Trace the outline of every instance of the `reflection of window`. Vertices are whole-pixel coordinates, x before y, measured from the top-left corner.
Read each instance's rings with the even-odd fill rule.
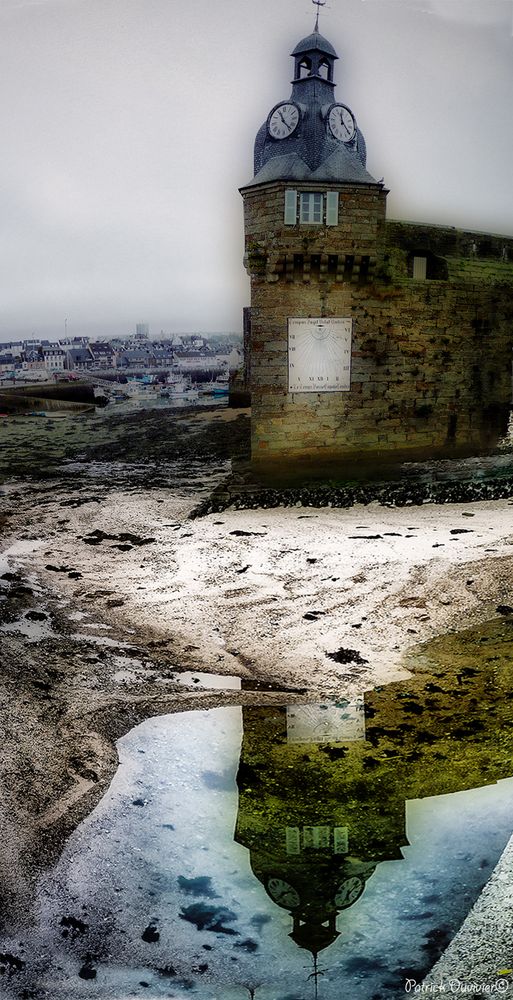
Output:
[[[303,848],[324,849],[330,848],[330,828],[326,826],[320,827],[303,827]]]
[[[307,223],[321,224],[323,220],[323,197],[322,193],[316,192],[312,193],[306,192],[301,192],[300,197],[300,223]]]
[[[347,827],[336,827],[334,830],[334,854],[348,854],[348,834],[349,832]]]
[[[298,828],[286,827],[286,851],[288,855],[300,855],[300,832]]]
[[[299,855],[303,849],[314,849],[329,850],[336,854],[348,854],[349,831],[347,827],[339,827],[331,828],[327,826],[302,827],[286,827],[286,852],[288,856]]]

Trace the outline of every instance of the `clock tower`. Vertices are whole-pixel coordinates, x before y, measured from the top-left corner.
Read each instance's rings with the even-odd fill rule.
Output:
[[[353,405],[352,374],[359,335],[353,312],[354,291],[371,280],[383,251],[386,190],[366,169],[366,145],[354,111],[335,95],[335,67],[338,57],[333,45],[319,33],[317,20],[313,32],[294,47],[292,91],[271,108],[255,139],[253,179],[241,189],[245,221],[245,265],[251,279],[251,329],[252,461],[261,466],[287,460],[341,457],[355,447],[344,416]]]

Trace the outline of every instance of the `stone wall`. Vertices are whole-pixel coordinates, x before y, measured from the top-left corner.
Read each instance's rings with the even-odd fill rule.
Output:
[[[340,460],[404,455],[412,457],[475,452],[493,448],[506,430],[511,402],[511,352],[513,341],[513,239],[444,227],[385,221],[385,194],[381,187],[359,188],[347,185],[340,196],[340,218],[338,227],[282,226],[284,184],[244,192],[246,227],[246,262],[252,281],[252,457],[257,465],[289,459]],[[352,374],[350,392],[288,394],[287,318],[335,316],[353,318]],[[426,255],[427,279],[413,280],[413,256]]]

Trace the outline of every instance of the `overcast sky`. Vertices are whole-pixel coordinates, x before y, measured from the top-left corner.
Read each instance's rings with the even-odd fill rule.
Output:
[[[131,332],[137,320],[150,322],[151,332],[239,330],[241,307],[249,302],[249,287],[242,265],[243,238],[242,201],[237,189],[251,178],[254,134],[272,106],[290,95],[293,46],[314,27],[315,8],[307,0],[0,0],[0,110],[2,145],[0,160],[0,339],[32,334],[59,337],[67,318],[69,334]],[[368,170],[389,187],[388,216],[430,221],[513,235],[513,0],[331,0],[321,12],[320,29],[338,50],[336,98],[352,107],[368,144]]]

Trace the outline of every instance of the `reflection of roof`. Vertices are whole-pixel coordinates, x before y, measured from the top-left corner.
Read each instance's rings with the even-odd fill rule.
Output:
[[[293,930],[289,935],[299,947],[309,950],[314,956],[327,947],[339,936],[333,915],[325,912],[318,916],[316,920],[301,919],[295,916]]]
[[[318,31],[314,31],[309,35],[302,39],[296,46],[291,55],[294,56],[314,50],[318,50],[335,58],[338,58],[337,54],[331,43],[324,38]]]

